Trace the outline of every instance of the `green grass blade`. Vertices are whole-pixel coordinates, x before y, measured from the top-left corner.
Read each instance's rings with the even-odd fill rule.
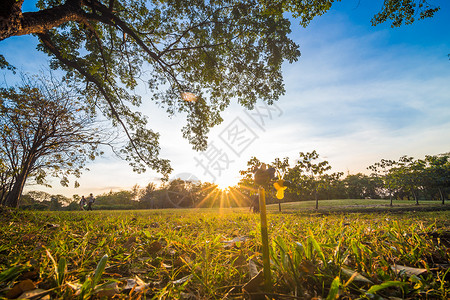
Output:
[[[326,262],[325,256],[320,245],[319,244],[313,236],[309,236],[308,239],[311,244],[315,250],[325,266],[327,265],[327,260]]]
[[[326,299],[327,300],[333,300],[338,298],[339,296],[339,294],[340,280],[338,275],[333,281],[331,285],[330,290]]]
[[[58,286],[61,286],[63,284],[65,276],[66,271],[67,263],[65,258],[61,257],[58,262],[57,271],[57,280]]]
[[[26,268],[26,267],[18,265],[16,265],[0,273],[0,282],[6,282],[12,280],[20,275]]]
[[[92,282],[92,286],[94,289],[100,279],[105,269],[108,258],[108,256],[106,253],[101,259],[98,264],[96,269],[94,275]]]
[[[386,281],[381,284],[372,286],[367,292],[368,293],[372,294],[377,292],[383,289],[391,287],[399,287],[407,285],[409,283],[397,281]]]

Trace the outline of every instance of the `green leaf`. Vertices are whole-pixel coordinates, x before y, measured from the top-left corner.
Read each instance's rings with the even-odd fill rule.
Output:
[[[308,240],[313,247],[314,248],[321,259],[324,265],[327,265],[327,262],[324,254],[321,247],[318,242],[317,242],[313,236],[309,236],[308,239]]]
[[[340,280],[338,275],[333,281],[331,285],[330,290],[326,299],[327,300],[333,300],[338,298],[339,296],[339,294]]]
[[[66,259],[63,257],[61,257],[58,262],[57,271],[57,280],[58,286],[61,286],[63,284],[65,276],[67,264]]]
[[[20,265],[16,265],[0,273],[0,282],[7,282],[14,279],[20,275],[26,268],[26,267]]]
[[[375,293],[383,289],[391,287],[399,287],[407,285],[409,283],[397,281],[386,281],[381,284],[372,286],[367,292],[368,293]]]
[[[95,287],[100,279],[104,271],[108,259],[108,255],[106,253],[101,259],[98,264],[96,269],[94,275],[92,282],[92,287]]]

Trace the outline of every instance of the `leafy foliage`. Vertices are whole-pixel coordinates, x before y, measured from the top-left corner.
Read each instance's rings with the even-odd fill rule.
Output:
[[[31,177],[39,184],[46,184],[47,175],[59,177],[62,185],[68,186],[68,175],[79,176],[87,160],[91,160],[102,153],[98,148],[99,144],[106,143],[112,139],[106,135],[97,127],[94,119],[85,106],[81,104],[71,90],[63,87],[61,83],[51,79],[47,80],[41,78],[35,81],[29,78],[24,77],[22,84],[16,87],[0,88],[0,109],[1,113],[0,122],[0,167],[3,171],[1,179],[2,203],[13,207],[18,206],[18,202],[27,178]]]
[[[388,20],[392,22],[390,27],[398,27],[404,25],[408,25],[413,23],[417,20],[424,20],[422,19],[433,17],[436,12],[440,9],[439,6],[435,6],[431,4],[426,0],[405,0],[401,1],[393,0],[384,0],[384,4],[382,10],[374,16],[372,20],[372,24],[375,25],[388,21]]]

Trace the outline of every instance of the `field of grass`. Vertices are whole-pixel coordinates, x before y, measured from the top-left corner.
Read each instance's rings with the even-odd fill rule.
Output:
[[[340,199],[338,200],[319,200],[319,212],[331,212],[336,211],[349,212],[362,211],[360,212],[389,211],[421,211],[429,209],[435,210],[450,209],[448,204],[443,206],[440,201],[423,200],[419,201],[419,205],[415,205],[415,201],[409,200],[394,200],[392,208],[390,205],[390,200],[380,199]],[[315,209],[316,202],[313,200],[307,201],[293,202],[281,203],[282,211],[289,212],[304,212],[309,213]],[[279,210],[279,204],[272,204],[267,207],[268,211],[274,212]]]
[[[329,299],[410,299],[448,299],[450,295],[450,211],[447,204],[441,211],[399,210],[376,210],[361,212],[347,212],[351,202],[345,201],[330,202],[320,201],[319,212],[309,209],[313,203],[283,203],[282,207],[286,212],[278,213],[278,205],[270,205],[268,219],[273,283],[270,291],[263,289],[260,271],[262,262],[258,215],[249,213],[247,209],[232,209],[65,212],[30,212],[3,210],[0,216],[0,297],[16,298],[20,295],[34,299],[97,299],[102,298],[147,299],[265,299]]]

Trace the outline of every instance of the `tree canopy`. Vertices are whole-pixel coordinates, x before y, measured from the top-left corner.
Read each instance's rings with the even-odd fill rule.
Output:
[[[79,176],[87,160],[102,154],[97,145],[106,144],[112,140],[96,123],[93,117],[83,104],[79,103],[76,96],[60,82],[42,79],[35,81],[25,77],[23,83],[16,87],[0,88],[0,170],[2,174],[0,178],[0,200],[2,204],[15,207],[19,205],[19,199],[26,181],[30,177],[34,178],[36,183],[45,185],[47,175],[59,177],[62,185],[68,186],[68,175]]]
[[[171,169],[167,160],[159,158],[158,133],[148,129],[146,117],[134,110],[143,100],[134,91],[140,81],[145,83],[153,101],[170,114],[181,113],[186,114],[187,123],[181,131],[196,150],[206,149],[208,129],[222,121],[220,114],[233,99],[250,110],[258,99],[270,104],[284,93],[281,66],[284,61],[293,62],[301,56],[298,47],[288,36],[291,31],[290,19],[285,13],[291,13],[304,27],[314,18],[330,9],[335,0],[314,0],[304,1],[282,0],[271,1],[253,0],[248,1],[226,0],[215,1],[179,0],[160,1],[126,0],[38,0],[36,12],[22,12],[23,0],[5,0],[0,3],[0,41],[13,36],[34,34],[40,39],[38,49],[48,54],[51,59],[51,68],[64,70],[67,81],[78,90],[91,110],[102,114],[124,130],[129,142],[121,151],[136,171],[143,171],[149,167],[166,175]],[[431,17],[439,8],[428,4],[426,0],[385,0],[382,9],[371,21],[375,24],[390,20],[394,26],[411,23],[417,18]],[[0,53],[0,67],[13,68]]]

